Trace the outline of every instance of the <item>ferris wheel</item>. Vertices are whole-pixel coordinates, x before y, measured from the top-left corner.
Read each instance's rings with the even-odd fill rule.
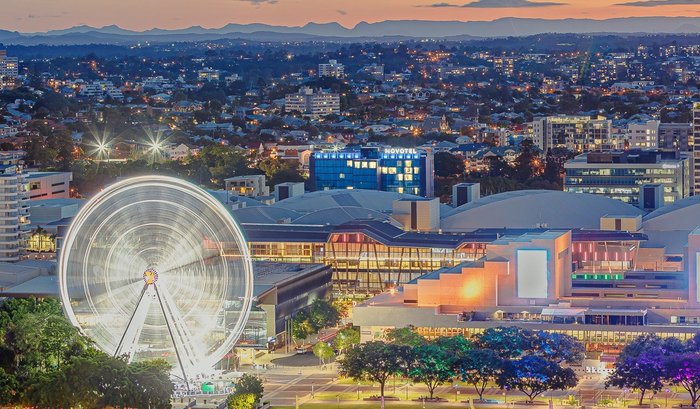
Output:
[[[105,189],[84,205],[69,227],[60,251],[59,270],[60,295],[67,317],[104,352],[115,355],[127,355],[129,360],[164,359],[173,365],[173,375],[182,377],[185,382],[196,375],[208,373],[233,347],[243,331],[251,308],[253,285],[252,265],[245,240],[240,228],[223,205],[202,189],[176,178],[161,176],[146,176],[127,179]]]

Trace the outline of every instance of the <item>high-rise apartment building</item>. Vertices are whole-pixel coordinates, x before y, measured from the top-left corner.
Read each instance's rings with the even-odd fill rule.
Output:
[[[532,124],[534,143],[544,151],[551,148],[563,147],[573,151],[580,152],[618,149],[621,142],[613,138],[611,129],[612,121],[604,118],[592,118],[588,116],[561,116],[535,117]]]
[[[287,113],[297,111],[304,115],[309,115],[313,117],[320,117],[333,114],[337,115],[340,114],[340,98],[338,94],[326,92],[322,90],[317,90],[307,87],[301,87],[298,93],[285,95],[285,110]]]
[[[693,130],[692,124],[688,123],[660,123],[658,131],[658,148],[660,149],[687,152],[692,150],[693,142],[692,138]]]
[[[0,78],[5,77],[12,79],[17,78],[18,74],[18,61],[17,57],[8,57],[6,51],[7,50],[0,50]]]
[[[658,120],[647,120],[649,121],[630,122],[627,126],[626,139],[628,148],[650,149],[654,149],[658,147],[658,134],[660,123]]]
[[[23,169],[23,152],[0,152],[0,262],[7,262],[18,261],[24,252],[29,233],[29,208],[26,181]]]
[[[326,77],[343,78],[345,74],[345,69],[344,65],[336,60],[330,60],[326,63],[319,64],[318,69],[318,77]]]
[[[693,103],[693,121],[692,119],[693,131],[692,161],[693,191],[693,195],[700,193],[700,103]]]

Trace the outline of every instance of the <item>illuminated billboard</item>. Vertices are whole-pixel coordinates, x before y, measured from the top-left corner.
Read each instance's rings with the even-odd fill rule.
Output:
[[[518,250],[516,255],[517,269],[517,298],[547,298],[548,282],[548,263],[547,265],[548,254],[547,250]]]

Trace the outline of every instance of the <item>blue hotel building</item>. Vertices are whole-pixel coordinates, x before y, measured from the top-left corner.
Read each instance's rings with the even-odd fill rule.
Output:
[[[377,190],[416,195],[426,197],[434,197],[434,169],[432,152],[420,150],[413,148],[391,148],[363,147],[355,150],[347,150],[335,152],[314,152],[310,158],[310,187],[312,191],[338,189],[360,189]]]

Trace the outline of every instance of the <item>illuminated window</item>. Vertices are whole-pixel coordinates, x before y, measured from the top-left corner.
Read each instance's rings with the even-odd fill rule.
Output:
[[[373,169],[377,168],[377,163],[375,162],[370,162],[369,164],[369,168]]]
[[[404,163],[404,166],[407,167],[412,167],[412,161],[408,160],[407,159]]]

